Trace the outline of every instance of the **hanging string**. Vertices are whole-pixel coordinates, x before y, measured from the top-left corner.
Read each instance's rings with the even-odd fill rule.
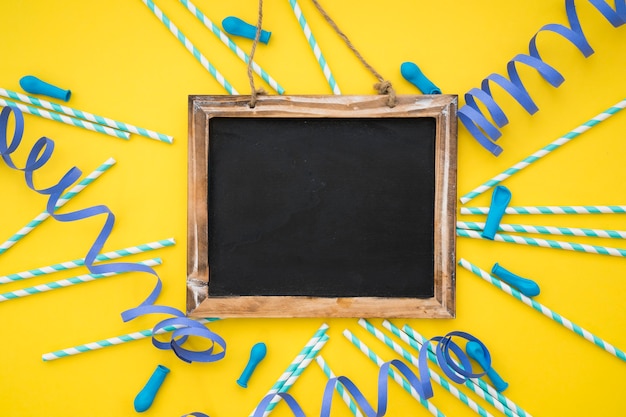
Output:
[[[346,35],[341,31],[337,25],[316,0],[312,0],[317,9],[336,32],[344,41],[349,48],[361,62],[379,81],[378,83],[374,84],[374,88],[378,91],[379,94],[388,94],[387,106],[391,107],[395,107],[396,103],[396,93],[392,86],[390,81],[386,80],[370,65],[366,61],[354,46]]]
[[[248,61],[247,71],[250,84],[251,92],[251,99],[249,104],[250,108],[254,108],[256,106],[257,98],[257,94],[266,94],[263,88],[256,90],[253,77],[252,70],[252,65],[256,47],[259,41],[261,33],[262,26],[263,12],[262,13],[263,5],[263,0],[259,0],[259,4],[258,19],[256,27],[256,31]]]

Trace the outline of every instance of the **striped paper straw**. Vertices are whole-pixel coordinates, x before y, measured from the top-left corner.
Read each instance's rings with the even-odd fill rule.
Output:
[[[234,95],[239,94],[224,77],[174,24],[151,0],[141,0],[151,11],[185,47],[196,59],[215,79],[229,94]]]
[[[500,224],[498,229],[499,231],[525,233],[556,235],[594,237],[603,238],[626,239],[626,231],[596,229],[548,226],[527,225],[513,224]],[[483,231],[486,223],[480,222],[475,222],[457,221],[457,228],[461,229]]]
[[[421,398],[415,389],[409,384],[407,380],[402,377],[401,374],[390,367],[388,371],[389,376],[414,398],[417,400],[432,414],[438,417],[446,416],[434,405],[428,400]],[[373,351],[353,334],[347,329],[342,333],[349,341],[379,367],[381,367],[385,362]]]
[[[344,387],[342,383],[338,382],[334,387],[355,417],[363,417],[363,415],[359,409],[357,405]],[[318,355],[316,358],[317,363],[324,373],[328,379],[336,378],[336,375],[332,371],[329,366],[323,358],[322,355]]]
[[[626,206],[622,205],[588,205],[584,206],[529,206],[507,207],[504,214],[592,214],[621,214],[626,213]],[[473,214],[488,214],[489,210],[489,207],[461,207],[460,214],[472,215]]]
[[[60,198],[55,206],[55,210],[61,207],[74,197],[88,185],[90,184],[115,164],[116,161],[112,158],[109,158],[101,165],[72,188]],[[37,226],[47,219],[50,215],[47,210],[45,210],[37,216],[21,229],[6,241],[0,245],[0,255],[7,251],[11,247],[29,233]]]
[[[10,101],[4,99],[0,99],[0,106],[9,106],[19,108],[22,112],[38,116],[44,118],[83,128],[89,130],[128,140],[130,135],[126,132],[111,128],[72,117],[52,112],[35,107]]]
[[[216,25],[201,11],[189,0],[181,0],[179,1],[223,43],[239,58],[247,64],[249,63],[250,57],[238,46]],[[264,70],[252,60],[252,69],[279,94],[284,94],[284,88]]]
[[[0,88],[0,95],[31,104],[81,119],[89,121],[97,124],[104,125],[127,132],[137,134],[164,142],[168,143],[172,143],[173,137],[122,122],[116,121],[108,118],[54,103],[46,100]],[[115,130],[116,135],[117,137],[117,130]],[[128,138],[127,134],[124,138]]]
[[[13,291],[0,294],[0,302],[11,300],[45,292],[96,280],[120,274],[128,271],[122,272],[114,272],[99,274],[86,274],[69,278],[48,283]],[[145,261],[139,262],[137,264],[149,266],[161,265],[162,261],[159,257]]]
[[[626,362],[626,353],[581,327],[534,300],[525,296],[505,283],[462,258],[459,262],[459,265],[500,289],[520,301],[538,311],[585,339],[622,360]]]
[[[328,325],[324,323],[320,327],[302,349],[275,383],[270,389],[265,396],[277,393],[297,367],[310,352],[317,343],[325,334],[328,329]],[[256,408],[250,413],[250,417],[253,416],[256,409]]]
[[[516,173],[570,141],[626,107],[626,99],[623,100],[579,126],[532,154],[486,182],[460,198],[461,203],[465,204],[506,179]]]
[[[341,92],[323,55],[302,12],[297,0],[288,0],[291,6],[296,18],[298,21],[309,45],[311,48],[319,64],[330,87],[335,95],[340,95]]]
[[[84,266],[84,258],[68,261],[25,271],[3,276],[0,276],[0,284],[8,283],[31,278]],[[170,238],[163,240],[147,243],[97,255],[94,261],[100,262],[119,258],[171,246],[175,244],[174,238]]]
[[[464,384],[475,393],[492,405],[499,411],[510,417],[531,417],[531,415],[525,411],[511,400],[500,393],[490,385],[481,379],[477,378],[468,378]],[[408,325],[404,325],[404,331],[398,328],[386,319],[383,324],[383,326],[419,352],[425,343],[428,351],[427,355],[430,361],[439,365],[434,349],[427,339],[422,336]]]
[[[152,337],[152,336],[171,332],[179,328],[183,327],[183,325],[172,325],[170,326],[166,326],[155,332],[151,329],[146,329],[131,333],[104,339],[97,341],[75,346],[43,354],[42,357],[43,361],[50,361],[87,352],[121,344]],[[217,318],[205,318],[201,319],[196,320],[203,324],[218,320]]]
[[[359,319],[358,324],[365,329],[388,347],[392,349],[413,365],[419,368],[419,363],[418,359],[384,333],[370,323],[363,319]],[[466,405],[472,410],[481,416],[486,417],[493,416],[488,412],[484,408],[468,397],[462,392],[452,385],[444,378],[432,370],[428,369],[429,374],[432,379],[459,400]]]
[[[329,338],[327,335],[323,335],[317,342],[301,362],[297,366],[293,372],[278,391],[278,392],[285,393],[294,385],[296,381],[313,359],[317,356],[319,352],[327,342]],[[267,417],[270,413],[282,399],[280,396],[275,396],[268,405],[262,417]]]
[[[544,247],[567,250],[571,251],[613,256],[622,257],[626,257],[626,250],[622,249],[602,246],[576,243],[520,236],[496,233],[493,240],[496,241],[520,244],[539,247]],[[484,239],[480,233],[472,230],[456,229],[457,236],[478,239]]]

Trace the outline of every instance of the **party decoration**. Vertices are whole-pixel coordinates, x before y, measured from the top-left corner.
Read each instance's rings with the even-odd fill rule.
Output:
[[[245,368],[240,377],[237,381],[237,384],[244,388],[247,388],[247,384],[252,374],[259,363],[265,358],[267,350],[265,343],[257,343],[252,347],[249,360]]]
[[[485,226],[481,234],[482,237],[492,241],[507,207],[511,199],[511,193],[505,186],[498,186],[494,188],[492,195],[491,205],[488,212]]]
[[[551,248],[579,252],[622,257],[626,257],[626,250],[618,248],[561,241],[528,237],[516,235],[503,234],[497,233],[493,239],[495,241],[513,243],[532,246]],[[478,231],[458,229],[456,231],[457,236],[478,239],[484,239]]]
[[[411,62],[404,62],[401,66],[400,70],[403,77],[414,85],[424,94],[430,95],[431,94],[441,94],[441,90],[425,76],[419,67],[415,63]]]
[[[189,0],[180,0],[181,3],[219,39],[223,43],[228,46],[230,50],[236,54],[236,56],[247,64],[250,63],[250,57],[223,32],[201,11]],[[276,91],[280,94],[284,94],[284,89],[275,79],[259,66],[256,62],[252,61],[251,66],[252,70],[256,73]]]
[[[84,258],[74,260],[37,268],[26,271],[0,276],[0,284],[12,282],[31,278],[84,266]],[[109,252],[98,255],[95,260],[98,262],[115,259],[126,256],[158,249],[165,247],[174,245],[175,242],[173,238],[158,241]]]
[[[508,178],[559,148],[565,144],[578,137],[583,133],[598,125],[598,124],[612,116],[626,107],[626,100],[625,98],[608,109],[592,118],[586,122],[545,146],[481,185],[477,187],[460,198],[461,203],[465,204],[486,191],[492,187],[497,185]],[[461,109],[459,109],[459,118],[461,118]]]
[[[490,83],[495,83],[502,88],[509,94],[530,114],[537,112],[538,108],[530,96],[522,82],[517,69],[517,64],[523,64],[537,70],[540,76],[554,87],[558,87],[564,81],[564,77],[541,58],[537,46],[537,38],[540,33],[545,31],[554,33],[563,37],[577,48],[585,58],[589,57],[594,51],[583,33],[577,14],[574,0],[565,0],[565,9],[569,27],[559,24],[547,24],[540,28],[529,42],[529,54],[519,54],[507,63],[507,72],[508,78],[496,73],[491,74],[482,81],[480,88],[473,88],[465,93],[466,104],[459,109],[458,116],[460,121],[474,138],[486,149],[496,156],[502,152],[502,148],[494,143],[502,134],[498,129],[508,124],[508,120],[502,109],[493,98]],[[618,27],[626,23],[626,0],[615,0],[614,10],[603,0],[590,0],[590,2],[614,27]],[[476,101],[480,100],[487,109],[494,122],[488,120]]]
[[[196,59],[214,78],[228,93],[236,95],[239,94],[234,88],[214,66],[191,42],[167,16],[151,0],[142,0],[142,1],[160,22],[164,24],[167,28],[185,47]]]
[[[321,68],[326,79],[334,95],[340,95],[341,93],[329,66],[320,49],[317,42],[297,1],[298,0],[289,0],[290,5],[306,39],[313,52],[318,63]]]
[[[143,136],[161,141],[167,143],[173,143],[173,137],[130,124],[118,121],[102,116],[97,115],[84,111],[61,105],[38,98],[26,95],[9,90],[0,88],[0,95],[26,103],[41,107],[71,116],[97,124],[108,126],[114,129],[118,129],[125,132],[138,134]]]
[[[140,412],[147,411],[151,406],[163,382],[170,371],[168,368],[162,365],[158,365],[146,384],[135,398],[134,403],[135,411]]]
[[[626,353],[602,339],[545,306],[530,298],[525,296],[505,283],[494,277],[485,271],[474,265],[465,259],[460,259],[459,265],[508,294],[532,308],[540,312],[546,316],[590,342],[620,359],[626,362]]]
[[[499,224],[498,231],[508,232],[525,233],[551,235],[579,236],[620,239],[626,239],[626,231],[582,228],[554,226],[524,225],[515,224]],[[457,229],[463,229],[481,231],[484,227],[485,223],[477,222],[457,221]]]
[[[128,140],[130,136],[129,133],[119,130],[93,123],[73,117],[53,112],[50,112],[37,107],[22,104],[3,99],[0,99],[0,105],[5,107],[9,106],[20,109],[22,112],[38,116],[44,118],[79,127],[111,136],[123,139]]]
[[[226,32],[232,35],[244,37],[250,39],[255,39],[256,31],[256,27],[248,23],[237,17],[233,16],[229,16],[222,20],[222,26]],[[262,43],[267,44],[271,36],[271,32],[262,29],[259,41]]]
[[[60,99],[67,102],[71,96],[71,91],[69,90],[63,89],[48,83],[32,75],[28,75],[21,78],[19,82],[21,87],[27,92],[34,94],[39,94],[48,96],[54,98]]]
[[[590,214],[621,214],[626,213],[626,205],[588,205],[584,206],[519,206],[507,207],[504,214]],[[487,214],[490,208],[486,207],[461,207],[460,212],[462,214]]]

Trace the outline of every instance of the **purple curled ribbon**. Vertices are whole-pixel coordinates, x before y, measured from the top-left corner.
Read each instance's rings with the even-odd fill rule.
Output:
[[[330,417],[331,408],[336,384],[341,383],[353,398],[359,408],[366,417],[381,417],[386,414],[388,402],[388,394],[389,372],[392,366],[403,376],[422,399],[426,400],[434,396],[430,379],[427,360],[428,351],[427,346],[431,342],[435,343],[435,354],[442,371],[453,381],[457,383],[463,383],[469,378],[477,378],[483,376],[486,372],[474,373],[469,358],[465,352],[452,338],[457,337],[478,343],[484,351],[486,364],[490,367],[491,357],[487,348],[480,340],[468,333],[457,331],[453,331],[442,337],[434,337],[422,346],[419,352],[418,365],[419,377],[401,360],[391,360],[381,365],[378,375],[378,382],[377,409],[371,406],[359,389],[349,378],[342,376],[329,379],[323,393],[320,417]],[[285,400],[295,417],[307,417],[294,397],[285,392],[280,392],[266,395],[257,406],[253,417],[262,417],[267,407],[276,395]]]
[[[209,330],[204,325],[185,317],[184,313],[172,307],[154,305],[161,291],[162,281],[154,269],[148,266],[135,263],[121,262],[94,265],[94,261],[103,248],[106,241],[110,235],[115,221],[115,215],[107,206],[99,205],[63,214],[55,214],[55,207],[66,189],[78,180],[83,173],[76,167],[72,167],[61,179],[58,183],[47,188],[36,188],[32,174],[48,162],[54,152],[54,141],[43,136],[36,141],[28,155],[24,168],[17,168],[10,155],[18,149],[24,133],[24,119],[21,110],[7,105],[0,113],[0,157],[10,168],[23,172],[28,187],[40,194],[49,196],[46,209],[50,216],[61,222],[77,221],[101,215],[105,216],[105,222],[96,239],[85,257],[84,263],[91,273],[96,274],[131,272],[143,272],[151,274],[156,277],[157,281],[150,295],[138,307],[122,312],[122,321],[128,321],[145,314],[159,313],[170,314],[173,318],[163,320],[155,326],[153,333],[168,325],[177,325],[181,326],[174,331],[170,343],[159,342],[153,335],[153,344],[160,349],[172,349],[179,358],[187,362],[213,362],[223,358],[226,350],[226,344],[223,338]],[[190,335],[209,339],[213,344],[208,350],[197,352],[181,347]],[[14,113],[14,127],[11,141],[7,139],[10,113]],[[214,345],[220,346],[221,351],[214,353]]]
[[[491,74],[482,81],[480,88],[472,88],[465,95],[466,104],[458,110],[459,120],[479,143],[483,147],[496,156],[502,152],[502,148],[494,143],[501,135],[499,129],[508,124],[508,120],[501,108],[492,97],[490,83],[494,83],[501,87],[510,95],[531,115],[539,110],[522,83],[517,70],[517,64],[523,64],[536,70],[544,80],[554,87],[560,86],[564,80],[563,76],[541,58],[537,46],[537,37],[540,33],[545,31],[554,33],[564,38],[575,46],[586,59],[595,52],[585,37],[577,14],[574,0],[565,0],[565,7],[569,28],[563,25],[550,23],[541,27],[529,41],[529,54],[519,54],[507,63],[507,72],[508,78],[496,73]],[[603,0],[588,0],[614,27],[618,27],[626,23],[626,0],[615,0],[615,9]],[[477,99],[484,105],[492,121],[485,116],[477,104]]]

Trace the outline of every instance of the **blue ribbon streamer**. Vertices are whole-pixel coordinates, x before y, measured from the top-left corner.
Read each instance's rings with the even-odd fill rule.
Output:
[[[558,87],[563,83],[564,78],[560,73],[541,58],[537,46],[537,37],[542,32],[552,32],[564,38],[575,46],[586,59],[595,52],[584,35],[575,7],[575,0],[565,0],[565,9],[569,27],[559,24],[550,23],[541,27],[529,41],[529,54],[519,54],[507,63],[507,72],[508,78],[496,73],[491,74],[482,81],[480,89],[474,87],[464,94],[466,104],[459,109],[458,116],[460,121],[480,145],[496,156],[502,152],[502,148],[494,143],[502,136],[499,129],[508,124],[508,120],[500,106],[494,100],[491,92],[490,83],[496,83],[510,95],[531,115],[537,112],[538,108],[520,79],[516,64],[523,64],[535,69],[551,86]],[[603,0],[588,0],[592,5],[616,28],[626,23],[626,0],[615,0],[615,9]],[[479,108],[477,100],[483,104],[492,120],[488,119]]]
[[[66,189],[76,182],[83,173],[77,167],[73,167],[54,185],[47,188],[37,188],[34,183],[33,174],[50,160],[54,150],[54,141],[43,136],[36,141],[28,155],[24,168],[17,168],[10,155],[18,149],[24,133],[24,119],[21,110],[7,105],[0,113],[0,157],[11,168],[23,172],[28,187],[40,194],[49,196],[46,209],[49,214],[58,221],[65,222],[78,221],[101,215],[105,216],[105,222],[100,232],[85,257],[84,263],[91,273],[96,274],[132,272],[142,272],[152,274],[157,280],[154,288],[147,298],[137,307],[123,312],[121,317],[125,322],[146,314],[162,313],[174,316],[173,318],[163,320],[154,327],[153,333],[166,326],[175,324],[182,326],[173,332],[169,343],[159,342],[153,335],[153,345],[160,349],[172,349],[179,358],[187,362],[211,362],[219,360],[225,356],[226,348],[225,340],[201,324],[188,318],[179,310],[173,307],[154,305],[162,289],[162,281],[154,269],[148,266],[135,263],[121,262],[94,265],[97,255],[101,252],[112,231],[115,221],[115,215],[107,206],[98,205],[63,214],[55,213],[55,207]],[[193,351],[182,347],[189,336],[204,338],[211,341],[211,347],[203,351]],[[10,144],[7,140],[11,112],[14,116],[14,126]],[[214,348],[217,344],[222,350],[214,354]]]
[[[335,390],[336,384],[341,383],[353,398],[357,405],[366,417],[381,417],[386,414],[388,402],[389,369],[393,366],[409,383],[422,399],[426,400],[434,396],[430,379],[427,359],[428,351],[427,347],[428,343],[436,343],[435,350],[439,365],[443,372],[452,380],[457,383],[463,383],[469,378],[477,378],[483,376],[485,372],[477,373],[473,372],[470,360],[465,352],[452,338],[457,337],[478,343],[484,351],[486,363],[490,366],[491,362],[491,356],[487,348],[480,340],[468,333],[459,331],[454,331],[442,336],[434,337],[424,344],[419,351],[418,364],[419,378],[403,361],[395,359],[384,363],[380,368],[378,375],[378,384],[377,407],[373,408],[358,388],[349,378],[342,376],[329,379],[323,393],[320,417],[329,417]],[[276,395],[285,400],[295,417],[307,417],[294,397],[285,392],[266,395],[257,406],[253,417],[262,417],[267,407]]]

